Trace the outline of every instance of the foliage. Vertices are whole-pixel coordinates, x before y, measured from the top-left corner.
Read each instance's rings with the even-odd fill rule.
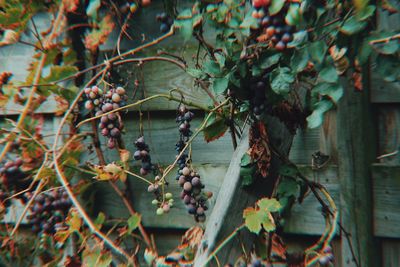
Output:
[[[42,216],[38,223],[32,215],[27,217],[32,226],[48,221],[53,227],[40,226],[37,237],[20,240],[16,234],[22,220],[6,225],[8,233],[2,227],[0,257],[9,265],[15,265],[21,255],[31,255],[27,263],[35,258],[43,265],[87,266],[136,265],[139,248],[145,247],[143,258],[149,265],[192,264],[203,237],[203,230],[198,227],[191,228],[185,235],[180,246],[167,256],[160,256],[142,224],[142,216],[132,207],[128,177],[138,179],[146,184],[148,192],[155,196],[152,204],[157,206],[156,213],[165,217],[174,202],[174,196],[168,191],[167,175],[177,166],[177,179],[182,188],[182,199],[197,222],[203,222],[212,193],[202,190],[204,186],[192,164],[192,153],[197,153],[190,143],[202,132],[207,142],[215,141],[229,131],[234,145],[246,124],[250,124],[249,150],[241,157],[241,184],[251,191],[259,180],[272,182],[273,191],[243,211],[243,223],[211,253],[209,260],[237,233],[245,228],[258,236],[269,236],[269,243],[288,264],[290,259],[278,233],[293,202],[301,202],[309,190],[325,196],[327,203],[323,203],[327,228],[317,243],[301,253],[300,263],[307,266],[330,259],[329,244],[335,234],[337,218],[336,206],[323,186],[309,181],[294,164],[278,151],[276,141],[269,137],[268,124],[271,117],[279,119],[293,136],[300,127],[316,128],[323,124],[325,113],[335,108],[346,90],[366,91],[368,84],[367,70],[371,67],[387,82],[400,82],[400,34],[393,30],[383,30],[377,27],[378,12],[399,13],[392,1],[342,0],[286,0],[239,0],[197,1],[184,4],[169,0],[164,1],[164,11],[156,16],[162,35],[156,38],[134,19],[152,5],[149,0],[135,1],[54,1],[0,0],[0,47],[28,45],[35,51],[25,80],[17,81],[11,72],[0,73],[0,107],[18,104],[18,120],[10,116],[0,130],[1,155],[0,214],[4,216],[11,204],[10,199],[23,201],[25,212]],[[155,99],[166,99],[176,102],[179,133],[176,158],[168,167],[158,165],[143,137],[142,104]],[[161,61],[180,67],[210,99],[207,105],[187,100],[185,90],[174,89],[170,93],[146,96],[144,81],[131,75],[142,76],[142,66],[152,61]],[[92,208],[97,184],[105,185],[116,192],[129,212],[126,218],[113,218]],[[125,110],[139,108],[139,136],[133,158],[142,162],[138,172],[123,141]],[[183,57],[163,51],[152,54],[152,48],[172,35],[181,44],[198,45],[197,54]],[[46,138],[43,129],[46,116],[37,114],[47,101],[57,101],[57,115],[62,118],[52,139]],[[34,18],[40,13],[54,15],[46,30],[38,32]],[[196,130],[190,124],[195,112],[189,111],[185,106],[203,110],[206,117]],[[105,136],[110,154],[120,157],[107,163],[99,135]],[[92,149],[97,159],[81,164],[81,155]],[[123,38],[138,45],[127,51],[120,51]],[[64,218],[58,209],[66,201],[73,206]],[[69,240],[74,244],[73,255],[62,257]],[[116,48],[110,52],[101,51],[102,45],[114,42]],[[36,39],[34,43],[25,42],[26,32],[31,32]],[[57,187],[63,187],[66,192],[54,197]],[[123,74],[118,67],[129,64],[130,69]],[[132,36],[128,26],[143,31]],[[269,264],[272,257],[266,254],[262,261]],[[125,245],[133,238],[136,249]],[[134,92],[126,93],[124,88],[135,87]],[[91,124],[90,132],[82,126]],[[136,92],[143,89],[141,97]]]

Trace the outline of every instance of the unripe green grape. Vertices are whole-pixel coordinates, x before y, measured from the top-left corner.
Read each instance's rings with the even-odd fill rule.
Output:
[[[172,199],[173,196],[172,193],[168,192],[165,194],[165,196],[167,200]]]
[[[163,215],[164,213],[164,212],[163,208],[159,208],[156,210],[156,214],[159,215]]]
[[[158,200],[157,199],[153,199],[151,203],[154,205],[157,205],[158,204]]]

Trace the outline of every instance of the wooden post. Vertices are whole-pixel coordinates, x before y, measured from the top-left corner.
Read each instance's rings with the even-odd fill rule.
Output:
[[[229,167],[222,184],[214,207],[207,222],[205,233],[203,237],[201,245],[197,252],[194,265],[196,267],[201,267],[206,266],[207,259],[216,247],[230,234],[239,226],[244,222],[243,215],[243,211],[246,207],[253,206],[256,200],[264,196],[270,196],[277,177],[277,171],[281,163],[276,155],[272,155],[270,175],[264,179],[258,179],[251,187],[245,188],[241,186],[240,171],[240,165],[242,156],[249,149],[249,141],[248,128],[246,128],[239,144],[233,154]],[[217,254],[219,262],[223,265],[229,263],[234,263],[244,252],[248,254],[251,250],[255,236],[246,229],[243,229],[238,236],[229,241]],[[288,155],[292,143],[293,137],[284,125],[276,118],[268,118],[266,123],[269,140],[279,152]],[[215,266],[209,262],[210,266]]]
[[[344,94],[338,105],[337,122],[337,133],[340,192],[341,222],[346,230],[350,233],[350,239],[355,256],[354,260],[350,247],[343,234],[342,236],[342,262],[338,266],[350,266],[360,267],[379,266],[378,261],[379,248],[376,243],[374,247],[373,226],[372,177],[370,167],[375,157],[375,150],[376,142],[375,138],[374,117],[369,97],[370,91],[368,80],[368,74],[364,72],[364,88],[362,92],[358,92],[346,83]]]

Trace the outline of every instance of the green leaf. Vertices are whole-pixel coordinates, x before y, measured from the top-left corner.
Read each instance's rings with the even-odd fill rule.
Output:
[[[52,66],[50,69],[50,74],[44,78],[43,79],[44,82],[46,83],[50,83],[65,78],[74,74],[79,71],[78,70],[77,67],[73,66]]]
[[[343,88],[340,84],[336,83],[318,83],[312,90],[313,95],[318,94],[323,96],[327,96],[335,103],[337,103],[339,101],[343,94]]]
[[[215,140],[223,136],[227,130],[228,129],[228,125],[226,123],[224,118],[217,114],[213,113],[208,121],[206,126],[203,131],[204,135],[204,139],[208,142],[214,141]]]
[[[392,82],[399,81],[400,79],[400,63],[398,59],[398,57],[390,55],[379,55],[376,60],[377,66],[376,70],[384,80],[388,82]]]
[[[241,185],[243,186],[247,186],[251,185],[254,181],[254,175],[256,171],[256,166],[251,164],[247,166],[242,166],[240,169]]]
[[[181,20],[175,20],[174,24],[179,30],[184,40],[185,41],[189,40],[192,36],[193,32],[193,20],[191,19],[183,19]]]
[[[399,44],[398,40],[391,40],[387,42],[381,42],[374,44],[373,43],[373,47],[378,53],[382,54],[387,55],[393,54],[398,52],[400,48],[400,44]]]
[[[294,71],[297,73],[303,71],[306,67],[308,63],[309,59],[309,54],[307,49],[301,49],[299,50],[295,50],[291,59],[290,65],[293,71]]]
[[[336,69],[333,64],[332,64],[325,66],[319,73],[319,78],[324,81],[332,83],[338,81],[338,75]]]
[[[245,29],[257,29],[258,27],[258,23],[257,19],[252,16],[251,12],[247,12],[243,21],[240,25],[240,28]]]
[[[204,72],[205,72],[211,76],[216,77],[221,76],[222,72],[220,67],[219,64],[212,60],[208,60],[204,62],[203,66]]]
[[[90,0],[90,2],[86,10],[86,14],[90,17],[95,20],[97,20],[97,12],[100,7],[101,3],[101,1],[99,0]]]
[[[105,221],[105,214],[103,212],[99,212],[99,214],[98,214],[96,219],[95,219],[94,223],[97,227],[98,229],[99,227],[99,230]]]
[[[295,77],[288,67],[285,67],[281,68],[275,68],[271,74],[271,86],[272,90],[278,94],[282,95],[286,95],[290,90],[290,84],[294,82],[295,78]]]
[[[300,6],[297,4],[291,4],[285,18],[286,23],[289,25],[299,25],[301,21],[301,19]]]
[[[213,92],[217,95],[221,95],[227,90],[229,82],[229,77],[225,77],[227,76],[220,78],[214,78],[213,81]]]
[[[277,196],[278,194],[279,198],[286,197],[294,197],[298,194],[299,190],[299,186],[295,179],[286,177],[283,177],[280,183],[279,183],[277,191]]]
[[[251,164],[252,164],[252,160],[249,154],[247,153],[243,154],[243,155],[241,159],[241,165],[239,166],[245,167]]]
[[[317,127],[321,125],[323,121],[323,117],[324,113],[333,107],[333,103],[329,100],[325,99],[320,100],[322,101],[317,102],[311,115],[307,117],[308,127],[312,129]]]
[[[257,205],[259,206],[262,211],[272,212],[276,212],[280,210],[281,209],[281,205],[280,204],[276,199],[272,198],[264,198],[257,201]]]
[[[319,63],[322,63],[328,47],[327,46],[324,41],[315,41],[317,42],[313,42],[308,48],[309,53],[312,59]]]
[[[298,175],[299,171],[296,165],[290,164],[285,164],[280,166],[279,173],[280,174],[284,176],[292,177],[296,177]]]
[[[358,12],[357,11],[356,17],[358,21],[363,21],[368,19],[373,15],[374,15],[376,8],[374,5],[369,5],[367,6]]]
[[[258,234],[260,234],[259,233],[261,229],[261,224],[262,218],[260,218],[260,216],[259,212],[255,209],[251,207],[247,208],[243,211],[243,217],[245,220],[245,224],[248,229],[252,232]]]
[[[348,20],[346,20],[344,24],[340,29],[341,32],[348,35],[352,35],[361,31],[362,30],[367,26],[367,22],[363,21],[358,21],[356,17],[355,16],[351,16]]]
[[[195,68],[187,68],[186,71],[189,75],[195,78],[202,78],[204,75],[203,71]]]
[[[253,76],[257,76],[263,73],[265,69],[266,69],[278,63],[281,57],[281,53],[277,54],[279,53],[271,55],[264,54],[256,61],[252,67],[252,74]]]
[[[127,220],[128,228],[128,232],[130,233],[138,227],[141,221],[141,215],[137,213],[136,213],[132,215],[131,215],[129,219]]]
[[[270,15],[274,15],[278,13],[283,7],[285,3],[285,1],[283,0],[272,0],[269,7],[269,11]]]
[[[303,30],[302,30],[293,34],[293,40],[287,44],[288,49],[289,48],[298,47],[304,44],[308,41],[308,35],[307,31]]]

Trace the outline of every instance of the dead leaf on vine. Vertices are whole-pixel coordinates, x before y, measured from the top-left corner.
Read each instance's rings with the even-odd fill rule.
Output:
[[[335,67],[338,74],[339,75],[341,75],[348,69],[349,65],[349,61],[346,56],[347,48],[344,48],[338,49],[337,46],[333,46],[329,48],[329,52],[334,62]]]
[[[106,165],[105,166],[88,163],[89,166],[97,175],[93,178],[102,181],[112,180],[113,181],[120,179],[121,181],[125,182],[127,175],[124,170],[124,168],[120,166],[115,163],[111,163]]]
[[[65,10],[67,13],[74,12],[77,10],[79,4],[79,0],[63,0],[63,2]]]
[[[267,177],[269,173],[270,164],[271,158],[271,153],[269,147],[269,140],[265,126],[262,122],[254,123],[250,130],[250,134],[249,143],[250,147],[248,153],[253,160],[253,161],[257,163],[258,172],[260,173],[263,178]]]
[[[360,66],[358,61],[356,60],[355,59],[354,66],[355,69],[352,75],[352,81],[353,79],[354,88],[358,91],[363,91],[362,74],[361,70],[362,72],[361,66]]]
[[[196,248],[199,246],[204,233],[204,230],[201,228],[197,226],[194,226],[187,230],[182,238],[181,245],[187,244],[192,248]]]
[[[115,23],[114,23],[111,15],[106,15],[98,25],[98,29],[94,29],[85,37],[85,41],[84,42],[87,49],[93,52],[95,52],[99,46],[105,42],[112,31],[115,25]]]
[[[69,102],[64,98],[57,95],[54,96],[56,97],[54,97],[57,104],[57,108],[55,112],[56,117],[57,116],[61,116],[66,112],[69,107]]]

